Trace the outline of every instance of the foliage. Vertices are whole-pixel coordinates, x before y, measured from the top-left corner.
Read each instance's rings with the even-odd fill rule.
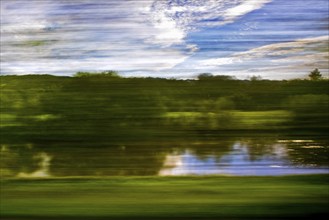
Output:
[[[312,127],[315,129],[319,129],[322,127],[327,127],[324,125],[329,124],[328,110],[329,108],[329,94],[306,94],[304,95],[300,95],[290,96],[284,103],[285,107],[295,113],[295,122],[298,127]]]
[[[250,79],[252,81],[257,81],[262,80],[262,77],[258,75],[259,76],[251,76]]]
[[[309,76],[310,80],[318,80],[322,79],[322,76],[319,70],[317,68],[310,72],[311,73],[307,76]]]
[[[76,77],[96,77],[94,76],[101,77],[120,77],[118,72],[112,70],[108,70],[108,71],[97,72],[93,73],[89,72],[78,72],[73,76]]]
[[[302,80],[280,81],[259,80],[255,81],[245,80],[219,80],[214,77],[204,80],[182,80],[151,78],[127,78],[117,77],[113,71],[98,73],[78,73],[76,77],[58,77],[46,75],[6,76],[1,76],[1,107],[1,138],[4,143],[15,141],[29,142],[60,141],[75,141],[80,142],[98,140],[117,142],[122,140],[133,141],[157,137],[184,136],[185,133],[207,131],[228,131],[254,130],[266,128],[266,130],[303,129],[322,132],[328,128],[328,80]]]
[[[197,80],[233,80],[236,78],[231,76],[225,75],[214,75],[210,73],[202,73],[200,74],[199,74],[197,78],[199,79]]]

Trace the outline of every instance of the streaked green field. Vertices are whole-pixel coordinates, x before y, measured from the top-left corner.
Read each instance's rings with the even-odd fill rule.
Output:
[[[200,177],[196,176],[174,177],[129,177],[89,178],[32,179],[9,179],[1,181],[1,219],[88,219],[93,218],[114,219],[193,219],[325,219],[329,213],[329,200],[328,175],[302,175],[300,176],[263,177],[236,177],[214,176]]]
[[[228,128],[232,130],[245,129],[270,129],[282,127],[282,124],[291,122],[294,113],[287,111],[283,110],[263,111],[234,111],[230,111],[212,112],[167,112],[162,116],[168,120],[167,124],[176,124],[180,126],[196,126],[200,127],[203,125],[207,125],[211,129]]]

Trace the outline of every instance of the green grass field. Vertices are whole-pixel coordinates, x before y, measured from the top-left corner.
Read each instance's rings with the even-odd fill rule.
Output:
[[[323,219],[328,215],[329,196],[328,175],[302,175],[300,176],[263,177],[194,176],[176,177],[111,177],[99,179],[95,178],[70,178],[48,179],[9,179],[1,181],[1,219],[145,219]]]

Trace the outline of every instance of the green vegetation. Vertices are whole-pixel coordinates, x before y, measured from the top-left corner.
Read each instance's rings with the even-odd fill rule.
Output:
[[[47,145],[47,151],[54,159],[51,168],[53,176],[71,176],[67,178],[34,178],[30,179],[16,178],[4,178],[0,183],[0,207],[1,219],[35,219],[161,219],[277,219],[308,219],[312,218],[323,219],[328,215],[328,175],[317,175],[270,177],[197,176],[171,177],[147,177],[126,176],[120,177],[111,175],[122,175],[120,166],[115,162],[121,161],[128,175],[134,175],[134,169],[139,169],[138,175],[146,174],[155,175],[158,168],[162,165],[164,150],[155,145],[144,146],[145,151],[142,146],[125,146],[126,154],[121,155],[119,150],[100,147],[94,150],[88,147]],[[13,172],[18,169],[22,160],[29,164],[31,170],[22,170],[28,173],[38,169],[33,152],[37,152],[44,147],[27,146],[30,151],[18,146],[19,151],[12,154],[2,155],[1,162],[8,163]],[[202,144],[195,148],[199,156],[207,158],[209,151],[219,156],[229,150],[225,143],[217,148]],[[323,148],[323,153],[315,158],[312,153],[305,157],[295,157],[304,163],[308,159],[311,164],[325,156],[327,151]],[[159,158],[150,157],[150,152]],[[263,143],[258,141],[257,149]],[[267,150],[262,145],[261,151]],[[78,177],[71,177],[75,175],[83,175]],[[95,176],[102,175],[101,179]],[[293,154],[299,153],[295,150]],[[2,169],[1,174],[5,174]]]
[[[308,176],[261,177],[226,177],[222,176],[196,177],[114,177],[102,179],[76,178],[29,180],[12,179],[1,182],[1,216],[5,219],[51,219],[55,217],[61,219],[101,217],[105,219],[122,218],[132,219],[136,218],[145,219],[200,219],[252,219],[324,219],[328,214],[328,175],[310,175]]]
[[[322,79],[322,76],[319,70],[317,68],[315,69],[312,71],[311,71],[309,75],[308,75],[311,80],[318,80]]]
[[[207,73],[200,75],[198,80],[180,80],[153,78],[121,78],[114,70],[95,74],[80,72],[73,77],[62,77],[46,75],[1,76],[0,111],[0,166],[1,184],[0,211],[2,219],[115,219],[168,219],[283,219],[320,218],[328,214],[328,175],[283,176],[279,177],[233,177],[215,176],[155,177],[163,167],[168,155],[187,148],[201,159],[207,160],[210,154],[216,159],[228,154],[235,143],[239,142],[249,149],[252,161],[272,151],[273,144],[283,143],[290,148],[284,154],[297,166],[315,164],[328,167],[328,143],[329,115],[328,108],[329,102],[328,79],[309,80],[272,81],[256,78],[241,80],[225,76],[213,76]],[[64,178],[18,179],[17,176],[31,177],[36,171],[40,178],[44,174]]]
[[[329,101],[328,80],[294,80],[286,81],[252,80],[237,80],[231,77],[201,74],[198,80],[178,80],[154,78],[122,78],[114,71],[107,71],[96,74],[81,72],[77,73],[75,77],[60,77],[45,75],[1,76],[1,126],[2,142],[6,144],[20,140],[24,143],[30,143],[60,141],[91,142],[96,139],[114,143],[145,140],[163,137],[167,138],[181,136],[188,133],[198,135],[204,132],[248,132],[256,130],[305,132],[306,131],[326,132],[329,126],[328,107]]]
[[[110,70],[109,71],[105,71],[98,73],[82,72],[78,72],[73,76],[76,77],[119,77],[119,76],[118,72]]]

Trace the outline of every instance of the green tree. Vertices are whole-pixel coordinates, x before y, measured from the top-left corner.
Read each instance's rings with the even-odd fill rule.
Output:
[[[254,75],[250,77],[250,81],[258,81],[262,80],[262,77],[258,75],[259,76]]]
[[[118,72],[117,71],[109,70],[108,71],[96,72],[86,72],[80,71],[75,74],[74,77],[102,77],[106,76],[109,77],[114,77],[119,78],[120,76]]]
[[[319,80],[323,77],[322,76],[319,70],[317,68],[310,72],[311,73],[307,76],[309,76],[310,80]]]
[[[213,74],[209,73],[202,73],[197,76],[199,80],[205,80],[210,79],[214,77]]]

